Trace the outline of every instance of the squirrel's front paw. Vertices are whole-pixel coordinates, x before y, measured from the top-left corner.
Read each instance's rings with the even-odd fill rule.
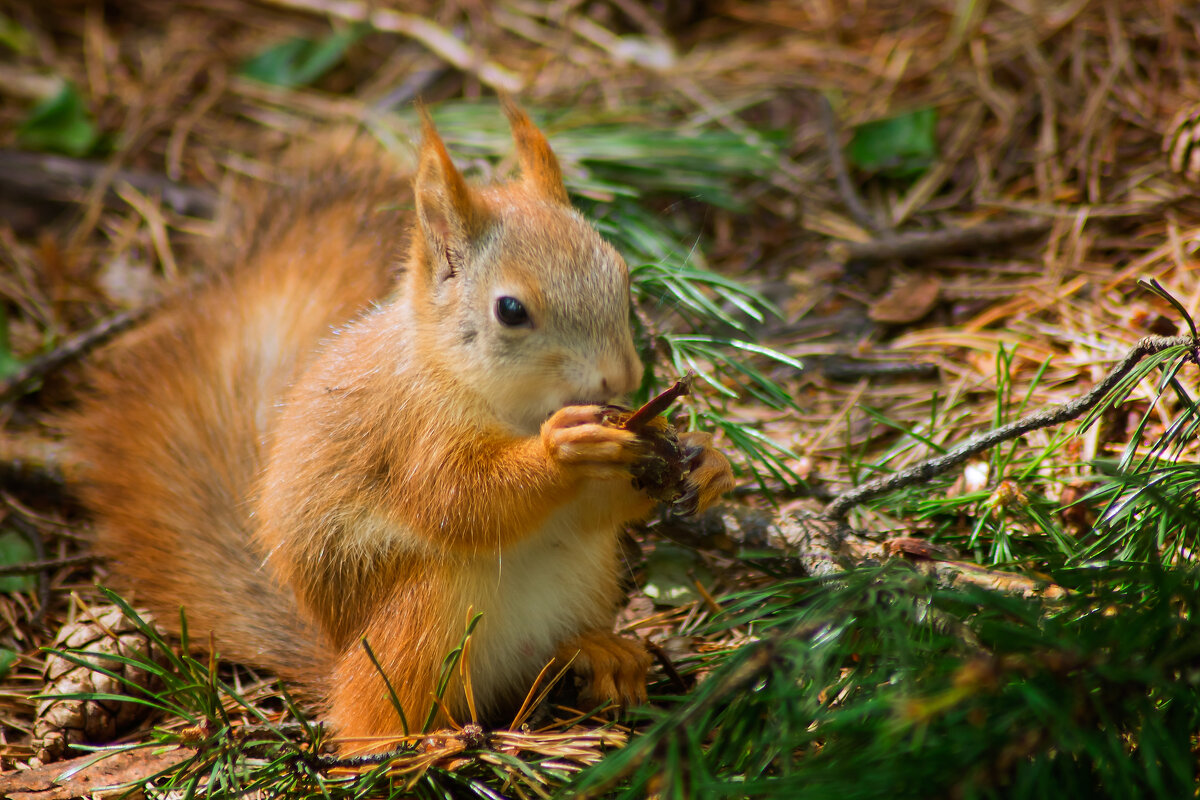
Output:
[[[684,449],[688,473],[683,482],[683,492],[675,502],[676,512],[684,516],[695,515],[709,508],[720,496],[734,487],[734,479],[731,467],[726,457],[712,446],[712,435],[706,432],[694,431],[680,434],[679,440]]]
[[[558,648],[554,659],[561,663],[570,662],[572,669],[583,681],[584,685],[578,697],[581,708],[592,709],[608,701],[620,707],[646,703],[646,678],[651,662],[651,656],[640,643],[606,631],[594,631],[573,637],[564,642]]]
[[[542,440],[550,457],[559,464],[573,469],[588,477],[599,478],[629,477],[631,464],[641,455],[642,447],[636,434],[604,423],[605,409],[601,406],[568,406],[556,412],[541,428]]]

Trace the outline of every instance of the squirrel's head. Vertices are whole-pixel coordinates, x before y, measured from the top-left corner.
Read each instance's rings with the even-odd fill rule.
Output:
[[[570,204],[558,163],[544,136],[521,110],[506,99],[504,105],[513,131],[521,173],[516,181],[480,188],[470,187],[454,166],[428,115],[424,119],[424,135],[415,187],[418,224],[413,243],[414,295],[424,299],[415,310],[425,345],[434,349],[439,362],[456,371],[455,377],[490,405],[498,417],[522,433],[533,433],[548,416],[564,405],[602,403],[635,389],[643,371],[633,343],[630,322],[629,270],[621,257]]]

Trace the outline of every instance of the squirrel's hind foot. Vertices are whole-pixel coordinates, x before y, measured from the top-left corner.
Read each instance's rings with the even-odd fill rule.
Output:
[[[570,662],[573,670],[584,682],[579,698],[580,706],[588,710],[609,701],[620,708],[646,703],[646,681],[652,658],[641,643],[607,631],[593,631],[572,637],[559,646],[555,658],[560,663]]]

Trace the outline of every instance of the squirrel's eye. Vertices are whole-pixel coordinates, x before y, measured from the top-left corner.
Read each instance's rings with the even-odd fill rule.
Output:
[[[523,304],[515,298],[510,296],[504,296],[497,299],[495,306],[495,315],[502,324],[509,327],[518,327],[529,323],[529,315]]]

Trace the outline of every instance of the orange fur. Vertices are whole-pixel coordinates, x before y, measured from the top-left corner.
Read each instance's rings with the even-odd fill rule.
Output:
[[[329,721],[343,738],[398,734],[401,721],[361,641],[369,643],[412,725],[424,722],[445,655],[459,643],[470,615],[480,614],[468,662],[477,707],[491,720],[515,706],[548,660],[575,658],[591,701],[637,702],[645,698],[646,653],[610,632],[618,591],[617,534],[621,523],[647,515],[653,503],[631,486],[629,467],[640,447],[635,435],[601,424],[599,403],[633,389],[642,374],[628,324],[628,270],[619,257],[569,205],[557,162],[544,137],[514,104],[506,103],[523,172],[520,181],[473,189],[461,177],[427,116],[414,190],[376,153],[357,144],[302,172],[297,184],[249,203],[247,218],[212,284],[180,300],[105,355],[91,372],[95,390],[66,424],[82,463],[76,482],[96,517],[98,548],[112,559],[126,589],[170,621],[181,603],[199,640],[212,630],[223,654],[270,668],[326,699]],[[697,491],[704,506],[729,484],[728,463],[703,439]],[[444,705],[459,722],[469,717],[464,687],[455,676]],[[502,321],[500,299],[518,299],[528,322]],[[417,214],[401,213],[411,195]]]

